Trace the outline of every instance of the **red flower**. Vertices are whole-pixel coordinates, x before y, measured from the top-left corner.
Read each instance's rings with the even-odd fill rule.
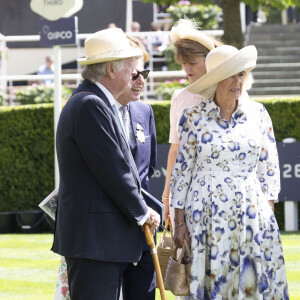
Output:
[[[70,290],[69,289],[68,287],[62,287],[61,290],[61,295],[62,293],[64,297],[66,297],[66,293]]]

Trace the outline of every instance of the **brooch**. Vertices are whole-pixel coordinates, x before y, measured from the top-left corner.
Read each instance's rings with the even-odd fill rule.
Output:
[[[139,142],[144,143],[145,143],[145,136],[143,131],[143,127],[138,123],[137,124],[137,131],[136,136]]]

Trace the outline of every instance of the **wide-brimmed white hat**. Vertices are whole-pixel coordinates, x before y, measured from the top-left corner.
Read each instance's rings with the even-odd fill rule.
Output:
[[[178,25],[172,27],[170,34],[170,40],[174,45],[178,40],[183,39],[187,39],[195,41],[199,43],[208,49],[209,51],[215,48],[213,40],[207,35],[197,29],[197,23],[193,22],[192,20],[186,19],[181,19],[178,23]]]
[[[109,28],[97,32],[93,34],[85,40],[85,47],[86,57],[78,59],[76,60],[82,65],[87,65],[116,60],[123,59],[136,56],[142,56],[142,52],[139,48],[131,46],[124,32],[119,28]]]
[[[210,51],[206,58],[205,62],[206,66],[207,73],[186,88],[190,92],[194,94],[205,94],[205,90],[217,84],[217,83],[243,71],[249,72],[255,68],[257,59],[257,51],[254,45],[244,47],[240,50],[232,46],[228,45],[222,45]]]

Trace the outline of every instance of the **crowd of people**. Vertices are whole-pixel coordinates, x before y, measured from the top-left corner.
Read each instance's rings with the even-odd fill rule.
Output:
[[[189,299],[289,299],[283,253],[279,230],[274,214],[274,204],[278,199],[280,184],[278,157],[271,118],[263,105],[250,100],[247,93],[253,81],[251,71],[256,67],[257,53],[255,46],[249,46],[239,50],[203,33],[192,21],[184,19],[171,29],[170,39],[175,49],[175,58],[182,66],[190,85],[184,89],[175,92],[171,100],[170,123],[170,150],[168,158],[166,184],[161,198],[165,206],[165,220],[170,217],[173,225],[175,245],[181,248],[185,239],[191,250],[191,275]],[[73,93],[61,113],[57,129],[56,145],[60,175],[60,180],[54,239],[52,250],[63,257],[54,299],[89,299],[118,300],[121,292],[124,300],[144,299],[155,300],[155,274],[150,249],[146,244],[142,229],[144,224],[148,224],[153,234],[160,224],[160,215],[145,204],[140,189],[150,191],[149,180],[153,174],[156,163],[156,138],[154,117],[150,106],[138,100],[149,72],[143,66],[150,57],[142,42],[125,34],[120,28],[110,28],[92,34],[85,42],[86,57],[77,59],[84,68],[81,74],[84,80]]]

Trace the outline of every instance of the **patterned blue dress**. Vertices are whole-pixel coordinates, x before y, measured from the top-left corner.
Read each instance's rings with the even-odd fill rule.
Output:
[[[280,177],[277,150],[271,120],[263,104],[251,101],[246,93],[238,101],[238,106],[229,123],[221,118],[219,109],[213,100],[204,100],[199,104],[186,110],[182,116],[179,124],[180,142],[176,162],[173,168],[170,182],[172,197],[171,206],[185,210],[185,218],[191,237],[192,264],[191,269],[190,299],[279,299],[289,299],[281,239],[277,223],[267,200],[277,200],[280,189]]]

